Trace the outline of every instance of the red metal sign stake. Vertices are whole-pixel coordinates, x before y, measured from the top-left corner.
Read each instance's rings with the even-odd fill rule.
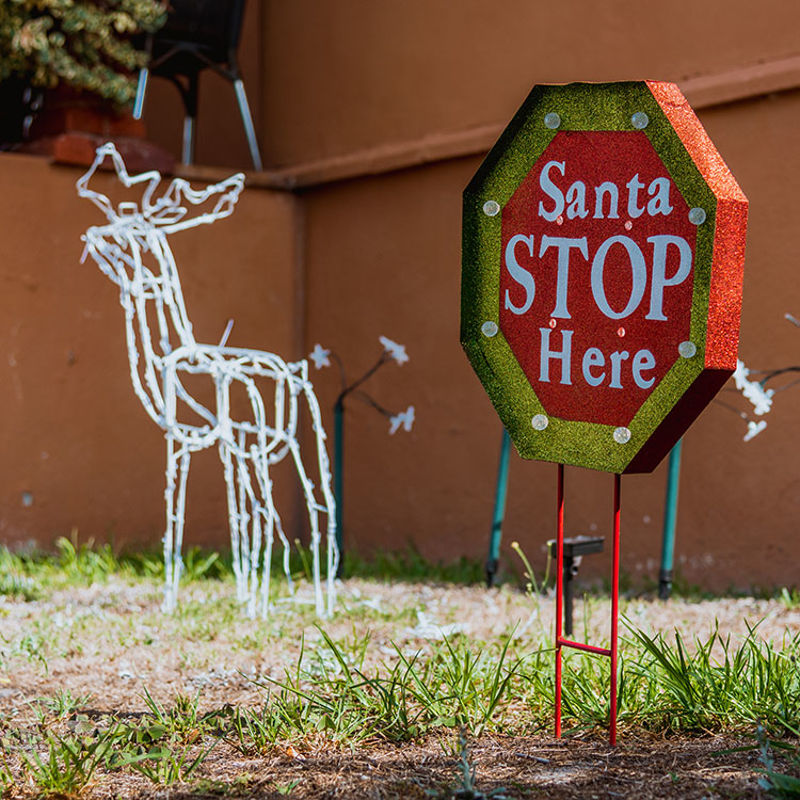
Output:
[[[560,738],[562,731],[561,707],[562,685],[562,647],[568,647],[597,655],[610,656],[611,664],[610,686],[609,739],[611,746],[616,746],[617,734],[617,696],[618,628],[620,540],[620,498],[621,476],[614,474],[613,543],[611,631],[610,650],[568,639],[563,636],[563,577],[564,515],[564,464],[558,464],[557,513],[557,576],[555,638],[555,737]]]
[[[564,464],[558,464],[557,511],[557,559],[556,626],[555,667],[556,675],[555,698],[555,734],[558,739],[561,735],[561,696],[562,674],[562,654],[561,650],[562,642],[563,610],[563,551],[564,529]]]
[[[620,500],[621,478],[620,474],[614,474],[614,499],[612,587],[611,637],[610,714],[610,742],[612,746],[616,745],[617,712],[618,640],[619,573],[620,557]]]

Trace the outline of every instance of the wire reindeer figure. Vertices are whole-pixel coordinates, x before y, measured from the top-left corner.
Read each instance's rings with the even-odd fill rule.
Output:
[[[197,191],[181,178],[173,179],[162,194],[155,194],[162,177],[156,170],[130,176],[117,149],[110,142],[97,149],[94,162],[76,184],[79,196],[90,200],[105,214],[108,224],[90,227],[84,235],[85,249],[102,271],[120,289],[132,385],[146,412],[164,431],[167,448],[166,481],[166,528],[163,540],[165,567],[164,609],[175,609],[181,572],[187,478],[192,453],[217,446],[226,482],[233,565],[238,597],[251,617],[268,614],[271,566],[275,533],[283,548],[283,569],[289,581],[289,542],[273,500],[270,468],[290,454],[304,493],[309,522],[316,611],[321,616],[332,613],[335,600],[334,583],[339,557],[335,537],[335,503],[318,401],[308,377],[307,361],[288,363],[268,352],[225,346],[232,322],[217,345],[196,342],[182,294],[177,267],[168,240],[171,234],[230,216],[245,182],[242,173]],[[89,188],[89,182],[106,158],[110,158],[118,179],[128,189],[142,186],[141,202],[112,202],[106,195]],[[312,421],[320,486],[317,494],[306,470],[297,438],[301,403],[304,399]],[[200,402],[187,388],[188,376],[206,376],[213,385],[214,403]],[[321,585],[321,517],[326,517],[326,608]],[[248,397],[247,419],[236,418],[230,399],[235,391]],[[258,387],[269,380],[273,392],[266,398]]]

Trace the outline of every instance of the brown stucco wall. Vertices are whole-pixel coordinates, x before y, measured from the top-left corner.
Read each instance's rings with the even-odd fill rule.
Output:
[[[263,5],[262,140],[269,165],[295,164],[445,133],[505,122],[534,83],[588,80],[654,79],[681,82],[698,75],[722,72],[797,53],[797,4],[788,0],[767,0],[756,6],[746,0],[673,0],[667,3],[650,0],[564,0],[554,3],[507,0],[501,4],[475,0],[408,0],[402,4],[355,0],[334,3],[270,0]]]
[[[511,0],[499,5],[477,0],[408,0],[400,5],[361,0],[327,3],[316,0],[249,0],[238,55],[266,168],[315,164],[343,158],[360,158],[363,169],[398,148],[431,158],[438,151],[437,137],[481,135],[483,129],[500,129],[534,83],[586,80],[657,79],[698,85],[692,102],[730,93],[731,89],[707,84],[707,76],[724,75],[723,82],[745,84],[753,79],[742,70],[766,74],[766,83],[785,86],[798,78],[797,14],[793,0],[765,0],[756,6],[746,0],[675,0],[669,4],[652,0],[566,0],[550,4]],[[247,167],[251,166],[232,87],[208,70],[201,79],[196,160],[199,164]],[[182,108],[177,91],[164,80],[151,79],[145,117],[151,137],[180,154]]]
[[[406,366],[386,366],[370,385],[376,399],[398,410],[414,402],[419,417],[413,433],[388,436],[385,422],[368,407],[353,401],[348,407],[345,526],[351,542],[360,547],[399,548],[412,541],[430,558],[447,560],[463,553],[483,558],[487,548],[501,426],[458,344],[460,261],[460,193],[480,162],[473,157],[369,179],[341,183],[303,194],[306,211],[308,290],[307,320],[309,345],[318,340],[336,349],[354,371],[367,366],[377,351],[377,336],[382,333],[407,345],[411,360]],[[799,387],[777,396],[766,432],[744,444],[745,423],[721,405],[712,405],[685,438],[678,526],[678,563],[686,580],[718,589],[796,582],[797,518],[800,507],[800,482],[796,470]],[[800,226],[800,215],[792,200],[800,175],[800,157],[793,143],[800,112],[800,91],[707,110],[701,118],[751,201],[741,352],[749,365],[764,368],[796,363],[800,332],[782,318],[785,311],[800,312],[800,291],[792,276],[796,260],[793,234]],[[624,478],[623,568],[636,578],[657,578],[666,473],[663,465],[653,475]],[[513,458],[505,543],[516,539],[542,564],[541,547],[554,533],[555,467]],[[609,532],[612,477],[576,469],[567,471],[567,526],[570,533]],[[316,381],[331,403],[332,374]],[[597,574],[603,561],[595,558],[585,574]],[[724,398],[744,409],[736,394]]]
[[[75,528],[81,538],[114,539],[118,544],[136,542],[157,546],[165,524],[163,503],[165,448],[160,430],[148,419],[131,386],[118,291],[89,260],[80,265],[82,231],[102,221],[95,207],[78,199],[73,186],[81,171],[51,166],[42,158],[0,154],[0,188],[4,223],[0,249],[3,290],[0,300],[0,413],[3,419],[0,473],[0,540],[8,544],[33,539],[44,545]],[[273,350],[288,357],[300,355],[296,322],[302,272],[297,268],[296,203],[290,195],[252,189],[244,192],[233,217],[172,236],[172,243],[182,278],[185,297],[197,341],[218,342],[229,317],[236,319],[229,344]],[[225,543],[227,536],[224,483],[215,450],[195,457],[190,476],[186,543]],[[98,185],[114,189],[111,176],[100,176]],[[22,500],[25,492],[33,498],[27,507]],[[293,506],[295,498],[291,492],[284,502]]]

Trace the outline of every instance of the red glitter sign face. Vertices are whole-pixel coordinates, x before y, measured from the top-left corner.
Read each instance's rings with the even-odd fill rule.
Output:
[[[647,137],[642,131],[559,131],[502,211],[502,238],[499,305],[501,330],[549,416],[626,427],[679,356],[679,346],[689,340],[697,221],[690,220],[690,210]]]

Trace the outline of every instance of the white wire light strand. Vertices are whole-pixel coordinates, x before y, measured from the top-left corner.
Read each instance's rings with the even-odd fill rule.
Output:
[[[171,612],[176,606],[181,575],[187,480],[192,453],[217,446],[227,487],[228,515],[237,596],[250,616],[266,616],[270,608],[269,581],[275,534],[283,547],[283,569],[290,583],[289,543],[273,499],[269,468],[290,453],[305,500],[309,526],[316,613],[322,617],[334,613],[336,575],[339,559],[335,536],[335,503],[320,411],[305,360],[289,363],[269,352],[225,346],[232,321],[219,345],[196,343],[184,301],[176,264],[167,238],[170,234],[230,216],[245,182],[242,173],[197,191],[181,178],[173,179],[161,196],[156,194],[162,176],[155,170],[130,176],[117,149],[110,142],[98,148],[94,162],[76,184],[79,196],[91,201],[106,215],[107,225],[89,227],[84,236],[85,251],[120,289],[120,302],[125,313],[126,340],[133,388],[148,415],[164,430],[167,448],[165,479],[166,526],[163,539],[165,570],[164,609]],[[127,189],[142,186],[141,202],[113,204],[109,197],[89,187],[90,181],[107,157],[111,160],[118,179]],[[300,403],[310,414],[320,487],[315,487],[308,475],[298,439]],[[209,408],[190,394],[184,380],[191,375],[208,375],[215,387],[214,408]],[[243,388],[249,402],[250,418],[241,420],[231,415],[230,394],[235,383]],[[201,418],[201,424],[186,423],[179,417],[182,403]],[[274,382],[274,394],[264,397],[256,380]],[[320,545],[325,532],[325,584],[323,589]],[[274,411],[274,424],[268,424],[267,408]],[[158,328],[151,332],[148,311]],[[206,207],[193,216],[192,206]]]

